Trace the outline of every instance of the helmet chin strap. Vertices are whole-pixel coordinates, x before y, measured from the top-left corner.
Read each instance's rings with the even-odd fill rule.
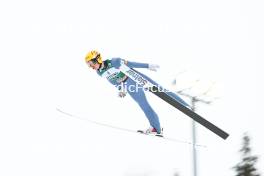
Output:
[[[100,63],[102,64],[98,63],[99,65],[99,70],[103,69],[105,67],[104,62]]]

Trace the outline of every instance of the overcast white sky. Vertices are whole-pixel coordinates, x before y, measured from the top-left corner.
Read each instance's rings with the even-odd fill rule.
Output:
[[[258,168],[264,175],[263,131],[262,92],[262,65],[264,41],[263,1],[229,0],[217,1],[213,0],[161,1],[124,1],[118,0],[108,1],[104,0],[90,1],[79,0],[71,1],[54,0],[40,1],[24,0],[0,1],[0,82],[0,176],[23,175],[95,175],[107,175],[123,176],[140,175],[169,176],[176,172],[183,176],[191,176],[191,145],[169,142],[158,139],[101,127],[91,124],[84,120],[70,118],[56,111],[57,107],[84,118],[130,129],[148,128],[148,124],[143,114],[129,96],[124,99],[119,99],[115,88],[99,77],[84,64],[84,56],[90,49],[98,49],[104,58],[119,57],[133,61],[159,64],[162,68],[156,73],[145,70],[140,70],[174,92],[190,85],[197,79],[201,80],[190,93],[197,94],[207,89],[211,82],[216,82],[210,97],[221,97],[209,106],[197,105],[198,113],[228,132],[230,136],[227,140],[223,140],[201,126],[198,126],[198,143],[204,144],[208,148],[198,148],[198,176],[223,176],[234,175],[231,167],[238,163],[241,139],[244,132],[248,132],[252,139],[253,154],[260,156]],[[190,119],[151,94],[146,94],[158,114],[166,135],[181,140],[190,141]],[[177,87],[171,86],[171,81],[177,77]],[[177,75],[184,70],[188,72]]]

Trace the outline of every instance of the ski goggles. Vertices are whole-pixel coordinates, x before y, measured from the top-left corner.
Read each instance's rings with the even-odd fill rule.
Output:
[[[98,62],[99,57],[100,59],[100,54],[97,55],[97,56],[92,59],[91,60],[93,64],[99,63]]]

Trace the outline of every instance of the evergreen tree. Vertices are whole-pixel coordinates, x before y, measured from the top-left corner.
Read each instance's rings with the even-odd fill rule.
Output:
[[[242,154],[242,161],[241,161],[235,166],[233,168],[236,172],[236,176],[260,176],[257,172],[255,165],[259,157],[251,155],[250,138],[247,134],[244,134],[243,139],[243,145],[239,152]]]

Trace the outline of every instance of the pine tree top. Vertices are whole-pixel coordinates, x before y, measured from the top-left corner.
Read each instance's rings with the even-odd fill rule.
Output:
[[[260,176],[257,172],[257,170],[255,166],[256,162],[257,162],[258,158],[257,156],[253,156],[251,153],[252,150],[250,144],[250,138],[246,132],[243,137],[242,148],[238,151],[240,152],[242,156],[241,157],[241,161],[235,166],[233,168],[236,172],[236,176]]]

